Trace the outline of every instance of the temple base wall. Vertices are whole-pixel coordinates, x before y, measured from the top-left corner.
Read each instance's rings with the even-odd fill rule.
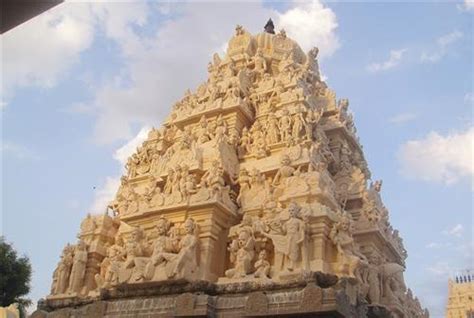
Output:
[[[121,285],[114,289],[108,290],[102,290],[99,297],[86,299],[70,298],[49,298],[38,306],[38,310],[30,317],[35,318],[79,317],[262,317],[367,317],[368,307],[365,303],[351,304],[350,298],[340,284],[333,285],[336,277],[319,273],[310,273],[306,276],[283,284],[267,283],[256,284],[255,282],[218,284],[201,281],[189,282],[185,280],[178,280],[159,282]]]

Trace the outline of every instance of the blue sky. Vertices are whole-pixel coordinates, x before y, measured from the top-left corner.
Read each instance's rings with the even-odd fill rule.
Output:
[[[443,317],[448,276],[473,265],[473,147],[474,129],[472,124],[473,96],[473,3],[451,2],[324,2],[300,3],[278,2],[215,3],[119,2],[104,3],[66,3],[2,35],[2,146],[2,196],[1,231],[18,250],[31,258],[34,270],[31,297],[35,300],[48,294],[52,273],[64,244],[75,241],[81,219],[89,212],[100,213],[116,187],[125,157],[142,138],[147,127],[158,126],[176,99],[189,87],[193,88],[206,78],[206,66],[214,52],[222,52],[236,25],[241,24],[252,33],[260,32],[269,16],[305,49],[315,45],[320,48],[322,73],[339,98],[349,98],[361,141],[374,179],[383,179],[383,196],[394,226],[399,229],[408,251],[406,278],[410,286],[435,317]]]

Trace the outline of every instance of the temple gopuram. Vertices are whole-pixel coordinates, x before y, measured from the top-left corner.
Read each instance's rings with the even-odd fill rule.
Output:
[[[463,273],[454,277],[454,279],[448,279],[448,299],[446,309],[446,318],[470,318],[474,317],[474,276],[468,270]]]
[[[50,295],[40,302],[33,317],[327,317],[369,317],[424,318],[430,316],[404,282],[404,274],[407,254],[398,231],[390,225],[388,209],[384,206],[381,193],[382,181],[372,180],[347,99],[339,99],[321,78],[318,63],[318,47],[306,52],[282,30],[276,34],[270,20],[261,34],[252,35],[239,24],[229,42],[225,56],[214,55],[208,66],[208,79],[192,91],[188,90],[171,108],[169,115],[160,128],[152,129],[143,143],[129,159],[117,193],[104,215],[88,215],[81,223],[77,244],[65,246],[53,275]]]

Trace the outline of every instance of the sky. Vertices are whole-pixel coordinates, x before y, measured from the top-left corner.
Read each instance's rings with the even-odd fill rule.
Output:
[[[111,2],[66,2],[2,35],[1,40],[2,77],[1,82],[1,198],[0,231],[20,253],[29,256],[33,267],[31,298],[35,301],[49,293],[51,278],[64,244],[75,242],[80,223],[87,213],[104,213],[106,203],[114,194],[127,157],[144,138],[151,126],[159,127],[174,102],[189,88],[193,89],[206,78],[207,63],[215,51],[222,55],[237,23],[252,33],[261,32],[268,18],[274,19],[277,31],[282,28],[306,50],[319,46],[321,71],[338,98],[348,98],[373,179],[383,179],[382,195],[393,226],[399,230],[409,255],[405,275],[408,284],[434,317],[444,317],[448,278],[463,269],[473,268],[473,157],[474,127],[472,122],[474,102],[473,79],[473,2],[349,2],[345,1],[281,2],[137,2],[115,1]]]

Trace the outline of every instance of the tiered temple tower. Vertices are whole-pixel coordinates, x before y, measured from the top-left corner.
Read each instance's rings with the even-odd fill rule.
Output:
[[[456,275],[454,279],[449,279],[448,284],[448,300],[446,310],[446,318],[474,318],[474,275],[467,271],[459,275]]]
[[[119,317],[182,316],[282,316],[367,317],[427,317],[428,313],[406,287],[403,276],[407,254],[397,230],[390,225],[388,211],[381,199],[382,181],[372,181],[356,130],[347,99],[336,100],[335,94],[320,77],[316,47],[306,53],[282,30],[276,35],[270,22],[263,33],[252,35],[241,26],[237,26],[224,57],[215,54],[208,66],[209,77],[194,92],[186,91],[183,98],[176,103],[161,128],[151,130],[147,139],[128,160],[127,170],[108,215],[89,216],[82,222],[78,244],[65,247],[54,276],[50,294],[34,315],[45,317],[59,313],[67,315]]]

